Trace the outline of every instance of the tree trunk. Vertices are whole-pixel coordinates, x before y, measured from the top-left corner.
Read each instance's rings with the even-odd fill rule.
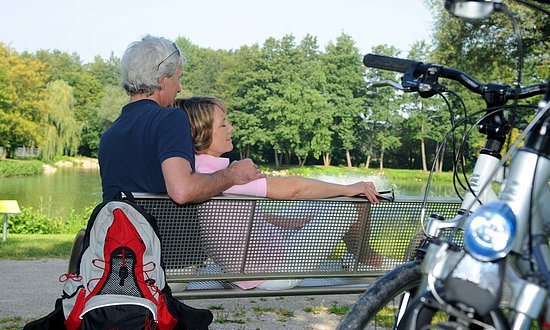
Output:
[[[367,157],[365,164],[365,169],[369,169],[370,165],[371,157],[370,153]]]
[[[291,160],[291,156],[290,152],[285,152],[284,155],[284,161],[285,165],[290,165]]]
[[[384,149],[382,149],[380,153],[380,158],[379,167],[380,171],[383,171],[383,167],[384,153]]]
[[[250,145],[247,145],[246,150],[246,158],[250,158]]]
[[[422,167],[423,171],[427,171],[426,153],[425,146],[425,142],[423,138],[421,140],[420,138],[421,146],[421,151]]]
[[[280,166],[279,157],[278,153],[276,149],[274,149],[274,154],[275,164],[275,168],[279,168]]]
[[[328,152],[324,152],[323,155],[323,162],[324,166],[330,166],[331,160],[330,154]]]
[[[351,158],[349,150],[346,149],[346,156],[347,164],[348,168],[352,168]]]
[[[444,145],[441,151],[439,159],[439,165],[437,170],[438,172],[442,172],[443,170],[443,166],[445,150],[445,145]]]
[[[239,148],[238,147],[240,160],[244,159],[242,150],[243,149]]]

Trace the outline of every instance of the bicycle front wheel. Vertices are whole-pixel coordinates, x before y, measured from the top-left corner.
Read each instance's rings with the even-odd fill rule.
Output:
[[[403,264],[376,280],[371,287],[361,294],[356,302],[349,311],[341,320],[337,330],[354,329],[352,330],[368,328],[371,329],[396,329],[398,320],[401,318],[421,281],[421,262],[415,260]]]

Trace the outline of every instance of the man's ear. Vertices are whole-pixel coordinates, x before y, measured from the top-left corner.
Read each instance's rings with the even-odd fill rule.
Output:
[[[159,81],[160,88],[161,90],[165,89],[167,77],[165,76],[161,76],[163,77],[160,77],[158,81]]]

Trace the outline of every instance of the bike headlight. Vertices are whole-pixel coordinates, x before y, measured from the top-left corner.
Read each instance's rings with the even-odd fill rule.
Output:
[[[504,257],[511,249],[516,229],[516,218],[510,207],[504,202],[496,201],[487,204],[480,208],[470,216],[466,224],[463,237],[465,247],[470,254],[475,258],[481,261],[492,261]]]
[[[496,4],[502,3],[502,0],[445,0],[445,8],[455,16],[463,18],[474,19],[478,19],[486,17],[493,12]]]

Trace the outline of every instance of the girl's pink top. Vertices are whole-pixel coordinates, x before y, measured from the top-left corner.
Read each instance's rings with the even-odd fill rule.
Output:
[[[195,156],[195,168],[198,173],[212,173],[227,168],[229,165],[229,159],[227,158],[217,157],[205,154],[201,154]],[[267,180],[263,178],[241,185],[235,185],[223,192],[226,194],[235,194],[260,197],[266,197],[267,191]]]
[[[224,271],[231,272],[236,272],[240,271],[241,264],[244,258],[246,237],[248,233],[250,216],[252,209],[252,202],[247,201],[237,203],[231,202],[221,211],[209,209],[205,206],[199,213],[202,233],[207,252]],[[285,251],[283,234],[279,228],[266,221],[255,221],[252,227],[245,272],[267,272],[277,270],[282,263]],[[211,173],[228,168],[230,159],[201,154],[195,156],[195,170],[200,173]],[[236,194],[260,197],[266,197],[267,189],[267,180],[262,178],[243,185],[236,185],[226,190],[223,194]],[[243,289],[251,289],[265,282],[266,281],[239,281],[233,283]],[[228,241],[234,242],[231,247],[226,246]],[[212,218],[216,221],[208,221]],[[219,240],[222,236],[225,240]]]

